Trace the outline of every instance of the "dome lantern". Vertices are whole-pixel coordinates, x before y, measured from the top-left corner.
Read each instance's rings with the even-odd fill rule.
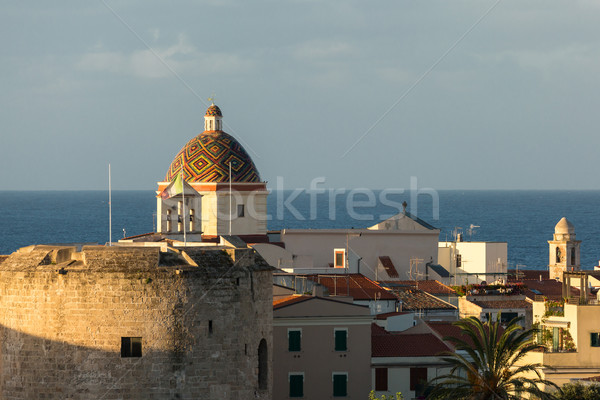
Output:
[[[212,103],[208,108],[205,115],[205,120],[204,131],[218,131],[222,130],[222,113],[219,107]]]

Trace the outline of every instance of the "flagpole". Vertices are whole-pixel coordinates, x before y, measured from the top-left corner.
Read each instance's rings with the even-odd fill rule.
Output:
[[[185,247],[187,243],[186,236],[186,226],[187,220],[186,222],[185,205],[185,182],[184,178],[183,167],[181,169],[182,189],[182,209],[183,217],[182,215],[183,229],[184,241],[184,245]]]
[[[109,203],[108,201],[109,207],[109,246],[112,246],[112,207],[111,186],[111,165],[109,162],[108,166],[109,194]]]
[[[231,162],[229,162],[229,236],[233,235],[232,234],[232,179]]]

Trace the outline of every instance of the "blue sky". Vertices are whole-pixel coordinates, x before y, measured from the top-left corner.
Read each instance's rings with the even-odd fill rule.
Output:
[[[7,1],[0,3],[1,60],[0,69],[0,128],[1,132],[0,183],[1,190],[52,189],[106,189],[108,162],[112,165],[114,189],[155,189],[178,150],[201,130],[208,97],[214,92],[228,131],[242,142],[271,188],[279,175],[287,188],[308,187],[313,178],[326,177],[325,187],[409,188],[410,176],[418,177],[419,186],[440,189],[600,189],[600,181],[596,176],[600,118],[600,4],[596,1],[358,1],[182,1],[174,3],[110,0],[86,2]]]

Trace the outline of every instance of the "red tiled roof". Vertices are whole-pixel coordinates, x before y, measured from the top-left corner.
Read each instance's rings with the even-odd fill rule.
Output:
[[[372,336],[377,335],[386,335],[391,334],[382,327],[374,323],[372,323],[371,326],[371,334]]]
[[[592,376],[594,377],[580,378],[580,380],[595,382],[600,382],[600,376]]]
[[[399,277],[399,275],[394,265],[389,256],[380,256],[379,259],[387,274],[390,278],[395,278]]]
[[[540,296],[540,294],[535,293],[534,290],[540,292],[541,296],[545,296],[547,298],[551,300],[560,300],[563,298],[562,289],[562,282],[554,280],[548,279],[540,281],[539,280],[532,280],[524,281],[524,283],[527,288],[525,291],[525,295],[529,298],[535,300],[536,296]],[[572,296],[579,296],[580,292],[578,288],[571,287],[570,292]]]
[[[473,303],[484,309],[522,309],[520,308],[528,309],[532,309],[532,304],[525,300],[478,300],[476,301],[474,300],[470,302]]]
[[[399,286],[391,286],[390,289],[402,302],[402,309],[405,310],[456,310],[456,307],[439,299],[432,295],[413,287]]]
[[[517,275],[517,270],[508,270],[507,273],[508,281],[514,281],[535,280],[539,280],[541,274],[543,280],[549,279],[549,270],[523,270],[519,269]]]
[[[393,334],[386,331],[380,327],[373,327],[372,323],[372,337],[371,335],[372,345],[372,357],[413,357],[434,356],[438,355],[442,352],[451,350],[450,348],[434,335],[429,333],[421,334]]]
[[[468,343],[473,344],[471,338],[464,334],[462,330],[451,322],[438,321],[436,322],[426,322],[428,326],[432,329],[438,338],[443,340],[446,337],[453,337],[461,339]],[[445,344],[454,349],[452,342],[444,341]],[[502,326],[498,327],[500,336],[504,331],[504,329]]]
[[[390,317],[407,314],[410,314],[407,312],[390,312],[386,313],[378,314],[375,316],[375,319],[380,320],[384,320]]]
[[[327,288],[331,296],[350,296],[355,300],[372,300],[376,299],[383,300],[398,300],[395,295],[381,286],[377,283],[360,274],[341,274],[339,275],[308,275],[307,278],[315,282],[319,283]]]
[[[303,295],[293,295],[291,296],[290,296],[275,300],[273,300],[273,309],[277,309],[286,306],[304,301],[314,297],[313,296]]]
[[[437,295],[455,295],[456,293],[452,288],[436,280],[424,280],[414,281],[405,280],[401,281],[389,281],[384,283],[411,286],[409,287],[414,287],[430,294]]]

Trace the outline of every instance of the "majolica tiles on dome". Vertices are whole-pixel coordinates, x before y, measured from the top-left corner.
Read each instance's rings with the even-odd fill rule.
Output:
[[[211,131],[202,133],[189,141],[175,157],[164,180],[172,182],[180,172],[183,165],[184,177],[188,182],[229,182],[229,165],[231,161],[232,177],[232,182],[260,182],[259,174],[253,162],[242,146],[230,135],[221,131]]]
[[[222,113],[219,107],[213,104],[214,105],[209,106],[207,110],[205,115],[208,116],[218,116],[222,117]]]

